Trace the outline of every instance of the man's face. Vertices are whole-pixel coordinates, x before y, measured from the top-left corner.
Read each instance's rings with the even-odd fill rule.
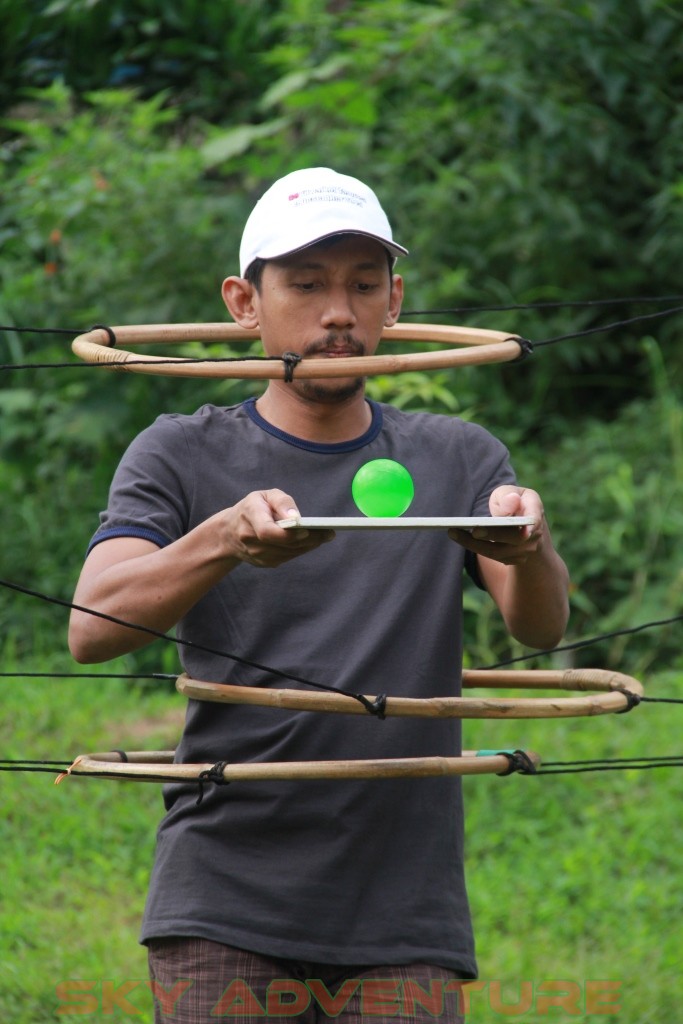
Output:
[[[259,292],[253,296],[264,348],[268,356],[281,356],[286,352],[295,352],[304,358],[333,358],[369,355],[376,350],[384,326],[395,322],[398,317],[402,296],[402,280],[396,275],[390,276],[386,250],[379,242],[359,236],[349,235],[336,240],[319,243],[290,256],[266,262]],[[363,378],[329,378],[297,381],[295,371],[293,386],[301,396],[317,402],[340,402],[363,389]]]

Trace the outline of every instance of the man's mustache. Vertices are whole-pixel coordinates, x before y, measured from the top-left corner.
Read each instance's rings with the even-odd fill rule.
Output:
[[[305,346],[302,354],[304,358],[323,354],[343,350],[351,356],[361,356],[365,354],[365,346],[351,334],[342,334],[330,333],[323,339],[311,342]]]

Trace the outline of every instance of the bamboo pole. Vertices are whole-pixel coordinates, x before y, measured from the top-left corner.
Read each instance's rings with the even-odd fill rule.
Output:
[[[643,695],[643,688],[639,681],[623,674],[593,669],[568,671],[508,672],[477,670],[463,672],[463,687],[496,687],[601,691],[580,697],[497,698],[485,697],[446,697],[416,698],[387,696],[382,712],[387,716],[406,717],[523,719],[591,716],[623,711],[631,706],[630,693],[637,698]],[[293,689],[240,686],[195,680],[184,674],[177,678],[176,686],[179,692],[188,698],[220,703],[237,704],[298,710],[365,715],[369,713],[365,705],[351,694],[340,692],[314,692]],[[377,696],[364,694],[367,702],[374,702]]]
[[[111,328],[118,342],[113,348],[109,332],[102,328],[96,328],[75,338],[71,350],[86,363],[104,365],[114,370],[171,376],[213,378],[284,379],[286,368],[281,359],[221,361],[137,354],[119,346],[141,344],[173,344],[192,341],[229,342],[258,339],[259,332],[242,328],[235,324],[209,323],[205,324],[173,324],[116,326]],[[295,376],[304,379],[338,378],[352,376],[372,376],[416,370],[444,369],[449,367],[511,361],[519,357],[523,350],[519,337],[504,332],[444,325],[397,324],[383,331],[382,340],[464,346],[434,351],[328,359],[324,358],[306,359],[295,367]]]
[[[439,756],[410,758],[284,762],[253,762],[221,765],[220,774],[225,782],[271,780],[412,778],[463,775],[508,774],[510,769],[510,758],[503,752],[487,752],[481,755],[474,751],[464,751],[461,757],[447,757]],[[72,775],[94,775],[114,779],[130,779],[138,781],[201,781],[202,776],[217,770],[213,763],[185,764],[173,763],[173,752],[126,752],[127,761],[122,761],[118,751],[80,755],[57,781]],[[540,758],[535,752],[523,751],[524,755],[535,768],[541,764]]]

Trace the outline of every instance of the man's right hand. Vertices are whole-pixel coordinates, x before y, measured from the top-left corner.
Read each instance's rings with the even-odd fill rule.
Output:
[[[280,520],[299,517],[299,512],[292,498],[280,490],[279,489],[252,492],[234,506],[214,516],[218,530],[224,535],[227,547],[232,550],[232,557],[258,567],[273,568],[318,547],[334,538],[334,530],[284,529],[276,524]]]

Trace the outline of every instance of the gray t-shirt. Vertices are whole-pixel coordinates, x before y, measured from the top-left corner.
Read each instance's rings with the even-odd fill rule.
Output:
[[[328,781],[248,781],[208,787],[198,806],[196,784],[168,784],[141,938],[195,935],[277,957],[335,964],[436,963],[475,977],[476,963],[464,877],[461,785],[458,778]],[[272,570],[241,564],[199,601],[178,626],[177,635],[194,643],[350,692],[426,697],[460,693],[464,550],[441,531],[340,531],[332,543]],[[278,487],[293,496],[302,515],[357,515],[350,484],[359,467],[373,458],[393,458],[409,470],[416,486],[410,516],[487,515],[491,489],[514,480],[505,447],[481,427],[450,417],[403,412],[372,402],[372,425],[362,437],[342,444],[315,444],[287,435],[264,421],[251,401],[229,408],[205,406],[191,416],[163,415],[131,444],[114,478],[108,506],[92,544],[113,536],[142,536],[164,546],[251,491]],[[454,755],[460,751],[460,727],[456,720],[329,715],[191,701],[176,759],[183,762],[316,760]],[[195,648],[180,647],[184,668],[193,678],[260,686],[295,686],[277,676]]]

